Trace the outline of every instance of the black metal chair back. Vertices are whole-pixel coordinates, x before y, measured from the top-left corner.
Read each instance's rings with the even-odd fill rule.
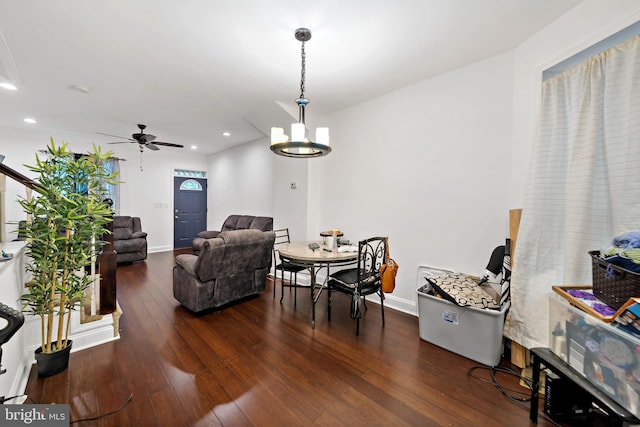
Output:
[[[288,228],[284,228],[282,229],[274,230],[275,236],[273,252],[273,265],[277,267],[280,262],[279,256],[277,250],[279,246],[285,245],[290,243],[290,237]]]
[[[297,293],[297,274],[305,269],[305,267],[291,265],[285,261],[280,259],[278,252],[278,247],[291,243],[288,227],[282,229],[274,230],[275,236],[273,252],[274,269],[273,295],[275,299],[275,291],[278,279],[278,271],[282,272],[280,281],[281,287],[281,294],[280,303],[282,303],[284,296],[284,287],[294,288],[294,306],[296,305]],[[284,278],[285,272],[289,272],[289,280],[287,285]]]
[[[374,285],[380,282],[380,268],[384,262],[385,257],[386,239],[383,237],[372,237],[359,242],[358,247],[358,264],[357,269],[358,287],[361,292],[363,286]]]
[[[274,247],[277,246],[290,243],[290,237],[288,228],[284,228],[282,229],[274,230],[275,236]]]
[[[380,276],[380,268],[385,261],[386,237],[372,237],[367,239],[359,241],[357,267],[341,270],[330,275],[328,282],[328,317],[331,318],[331,295],[334,290],[351,296],[350,317],[356,320],[356,334],[359,335],[359,322],[362,315],[362,306],[366,311],[366,295],[379,294],[380,300],[382,321],[384,326],[384,296]]]

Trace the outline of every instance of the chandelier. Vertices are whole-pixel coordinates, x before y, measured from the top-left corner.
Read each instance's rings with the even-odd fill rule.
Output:
[[[275,153],[282,156],[304,158],[325,156],[332,150],[329,146],[329,129],[326,127],[319,127],[316,131],[316,138],[315,142],[309,139],[305,121],[305,108],[309,101],[305,96],[305,69],[306,63],[305,46],[305,42],[311,40],[311,31],[306,28],[298,28],[295,32],[295,38],[301,42],[301,72],[300,95],[296,102],[298,106],[299,114],[298,122],[291,124],[291,136],[290,138],[284,133],[284,129],[279,127],[271,127],[271,150]]]

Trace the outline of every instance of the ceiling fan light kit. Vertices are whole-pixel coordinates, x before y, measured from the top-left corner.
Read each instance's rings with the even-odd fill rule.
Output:
[[[286,135],[283,128],[279,127],[271,127],[271,150],[276,154],[288,157],[304,158],[319,157],[327,155],[332,151],[329,145],[329,130],[326,126],[317,128],[315,142],[309,139],[305,121],[305,108],[309,101],[305,96],[304,92],[305,88],[306,56],[304,48],[305,42],[311,39],[311,31],[306,28],[298,28],[295,32],[295,38],[301,42],[301,70],[300,95],[296,102],[299,112],[299,117],[298,122],[291,124],[291,139]]]

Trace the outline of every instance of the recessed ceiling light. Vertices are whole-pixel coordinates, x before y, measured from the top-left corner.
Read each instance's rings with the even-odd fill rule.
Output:
[[[79,85],[73,85],[68,88],[70,89],[77,92],[85,94],[89,94],[91,91],[91,89],[85,86]]]
[[[225,132],[222,132],[222,135],[226,137],[230,136],[231,134],[231,133],[227,131],[223,131]]]
[[[6,82],[2,82],[1,84],[0,82],[0,87],[1,87],[7,90],[11,90],[13,91],[17,90],[17,87],[14,85],[10,83]]]
[[[196,145],[192,145],[189,147],[193,150],[196,150],[198,147]]]
[[[23,122],[24,121],[26,123],[33,124],[37,123],[35,119],[31,118],[24,118]]]

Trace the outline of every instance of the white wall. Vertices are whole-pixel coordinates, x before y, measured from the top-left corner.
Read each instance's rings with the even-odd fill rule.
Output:
[[[475,274],[482,274],[493,248],[504,243],[508,228],[508,195],[506,188],[509,173],[512,89],[512,54],[505,53],[402,89],[324,118],[330,127],[333,151],[329,156],[310,161],[309,237],[315,237],[320,230],[340,228],[347,238],[354,241],[376,235],[389,236],[391,256],[399,263],[396,289],[386,303],[415,313],[417,266],[426,265]]]
[[[291,240],[306,240],[308,193],[308,160],[286,158],[274,155],[269,148],[269,138],[264,138],[210,156],[208,166],[208,206],[207,229],[218,230],[229,214],[243,214],[261,216],[272,216],[274,220],[274,229],[289,228]],[[291,188],[291,183],[295,183],[295,189]]]
[[[141,217],[143,230],[148,233],[149,252],[165,251],[173,249],[173,169],[207,170],[207,163],[205,158],[185,149],[181,151],[164,147],[159,151],[145,150],[141,159],[137,144],[119,144],[113,145],[101,144],[102,151],[113,150],[115,156],[127,160],[121,162],[121,204],[119,214]],[[0,132],[0,153],[5,155],[5,164],[29,177],[35,176],[21,165],[35,163],[35,151],[47,148],[49,137],[53,136],[57,144],[67,142],[73,152],[86,152],[92,148],[91,138],[57,131],[47,131],[36,129],[2,128]],[[24,196],[23,187],[7,178],[7,193],[6,197],[7,211],[7,223],[25,218],[18,203],[12,203],[19,195]],[[15,230],[15,225],[8,224],[7,231]],[[140,170],[142,160],[143,171]]]
[[[308,204],[309,191],[308,178],[309,163],[317,159],[310,160],[304,159],[288,158],[274,155],[269,151],[274,163],[273,179],[274,189],[274,229],[289,228],[291,241],[307,240]],[[291,188],[291,183],[295,183],[296,189]]]
[[[266,139],[260,139],[210,156],[208,160],[208,204],[207,229],[214,230],[219,230],[227,217],[232,214],[241,214],[260,216],[273,216],[274,191],[273,178],[273,171],[274,157],[271,153]]]

